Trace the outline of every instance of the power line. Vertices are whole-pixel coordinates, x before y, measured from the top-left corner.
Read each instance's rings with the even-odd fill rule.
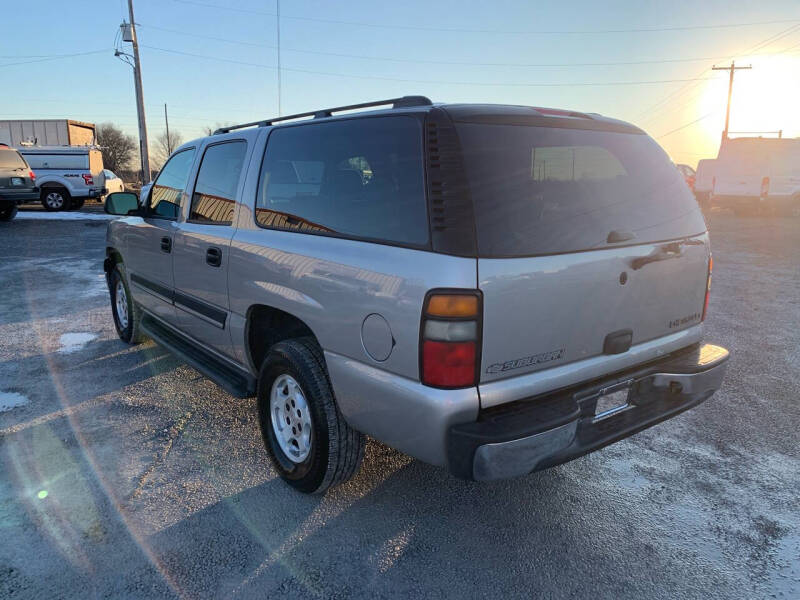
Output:
[[[282,15],[282,18],[296,20],[387,29],[395,29],[438,32],[517,34],[523,35],[536,34],[554,34],[561,35],[641,33],[699,30],[733,28],[784,23],[799,23],[800,19],[789,19],[708,25],[675,26],[665,27],[648,27],[624,29],[568,30],[512,30],[457,28],[447,28],[365,22],[302,16]],[[242,13],[276,17],[276,13],[267,11],[230,6],[225,6],[194,0],[172,0],[175,2],[203,7]]]
[[[657,137],[656,139],[661,139],[679,131],[697,123],[715,114],[713,111],[691,122],[674,129],[668,132]]]
[[[676,79],[632,81],[590,82],[542,83],[500,82],[452,81],[427,80],[398,78],[368,75],[360,75],[281,67],[283,71],[348,78],[428,84],[453,85],[466,85],[488,87],[582,87],[605,86],[623,86],[670,83],[677,82],[695,81],[697,79]],[[141,44],[142,48],[180,55],[203,59],[275,70],[275,66],[207,55],[203,55]]]
[[[462,66],[501,67],[556,67],[560,68],[571,67],[624,66],[694,62],[714,60],[729,57],[725,55],[670,59],[662,59],[631,61],[568,63],[514,63],[434,60],[426,59],[416,59],[355,54],[287,48],[281,47],[281,52],[288,52],[306,54],[402,63],[431,64]],[[198,34],[146,24],[138,25],[145,29],[152,29],[197,38],[241,45],[273,49],[277,49],[277,46]]]
[[[0,68],[5,67],[23,65],[62,59],[65,58],[70,58],[80,56],[90,55],[102,53],[111,52],[108,48],[98,50],[66,54],[44,56],[35,60],[31,60],[13,63],[0,64]]]
[[[768,37],[755,45],[748,50],[732,55],[730,55],[726,58],[732,58],[738,55],[746,55],[762,49],[770,44],[791,34],[800,28],[800,25],[796,24]],[[644,111],[636,116],[637,121],[641,117],[647,114],[651,114],[654,110],[667,102],[680,93],[698,84],[699,83],[688,83],[666,96]],[[702,81],[701,76],[705,73],[710,71],[710,68],[706,68],[695,75],[696,81]]]

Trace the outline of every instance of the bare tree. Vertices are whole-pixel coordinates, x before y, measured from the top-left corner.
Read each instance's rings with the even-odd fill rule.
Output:
[[[225,124],[218,122],[213,126],[206,125],[203,128],[204,135],[208,136],[213,135],[216,130],[223,127],[233,125],[233,123],[229,123]]]
[[[137,145],[134,137],[126,134],[119,128],[111,123],[102,123],[96,127],[96,141],[101,150],[103,159],[104,167],[115,172],[123,171],[129,167],[135,155]]]
[[[155,139],[155,145],[152,149],[153,155],[153,160],[156,170],[160,170],[174,150],[180,146],[183,142],[183,137],[179,132],[171,130],[168,138],[165,131]]]

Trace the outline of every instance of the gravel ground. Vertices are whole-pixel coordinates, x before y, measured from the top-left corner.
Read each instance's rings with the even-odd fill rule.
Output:
[[[21,219],[0,226],[0,429],[0,598],[264,598],[279,594],[289,597],[427,597],[790,598],[800,597],[800,453],[798,442],[800,383],[800,219],[742,219],[716,212],[710,219],[716,266],[706,339],[730,348],[733,355],[723,390],[700,407],[634,437],[560,467],[515,480],[483,484],[465,482],[371,441],[359,476],[322,497],[300,496],[276,479],[260,443],[253,401],[235,399],[151,343],[131,348],[116,339],[101,268],[105,222]]]

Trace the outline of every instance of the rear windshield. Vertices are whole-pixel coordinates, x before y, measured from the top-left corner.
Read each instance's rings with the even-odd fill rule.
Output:
[[[20,155],[14,150],[4,149],[0,149],[0,168],[7,169],[28,168]]]
[[[684,179],[661,148],[648,136],[641,134],[511,125],[458,123],[458,130],[475,211],[479,255],[483,257],[510,257],[565,253],[613,246],[661,241],[705,232],[705,224],[699,208]],[[612,230],[621,233],[625,241],[615,244],[606,242]]]

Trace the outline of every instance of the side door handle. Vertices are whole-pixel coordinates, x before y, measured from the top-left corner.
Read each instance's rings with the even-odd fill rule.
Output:
[[[214,267],[220,267],[222,260],[222,251],[220,248],[211,246],[207,249],[206,256],[206,263]]]
[[[166,253],[170,253],[172,246],[172,238],[168,236],[163,236],[160,241],[161,250]]]

